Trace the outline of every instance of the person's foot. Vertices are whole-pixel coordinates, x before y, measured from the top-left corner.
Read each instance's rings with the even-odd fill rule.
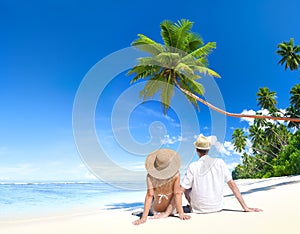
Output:
[[[153,216],[148,219],[154,219],[167,218],[169,216],[166,212],[162,212],[157,214],[156,214]]]

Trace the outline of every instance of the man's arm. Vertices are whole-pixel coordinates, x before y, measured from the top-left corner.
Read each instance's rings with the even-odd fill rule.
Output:
[[[229,187],[232,191],[235,196],[246,213],[247,212],[257,212],[262,211],[261,209],[257,208],[249,208],[246,204],[236,184],[233,180],[229,180],[227,183]]]

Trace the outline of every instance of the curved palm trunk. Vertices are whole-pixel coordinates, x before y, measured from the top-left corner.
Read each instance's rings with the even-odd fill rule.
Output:
[[[177,77],[173,77],[174,82],[176,85],[182,92],[199,101],[210,108],[218,112],[227,116],[239,118],[251,118],[264,119],[281,120],[293,122],[300,122],[300,118],[296,118],[280,117],[271,116],[259,115],[252,115],[240,114],[232,113],[222,110],[206,101],[196,95],[185,89],[181,87],[176,78]]]

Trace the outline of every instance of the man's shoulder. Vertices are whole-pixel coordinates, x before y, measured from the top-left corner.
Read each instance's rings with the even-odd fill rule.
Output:
[[[216,161],[219,163],[225,163],[223,159],[221,158],[216,158]]]
[[[210,159],[215,161],[217,163],[225,163],[223,159],[218,157],[213,157],[209,156]]]
[[[198,159],[197,161],[194,161],[189,164],[188,167],[189,170],[194,170],[192,169],[196,168],[199,163]]]
[[[227,164],[225,162],[222,158],[215,158],[214,167],[217,168],[224,170],[228,170]]]
[[[194,167],[198,164],[199,164],[200,161],[198,159],[197,161],[191,162],[189,165],[189,167]]]

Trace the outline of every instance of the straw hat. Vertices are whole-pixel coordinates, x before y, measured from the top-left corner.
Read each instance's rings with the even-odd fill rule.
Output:
[[[145,167],[148,173],[153,177],[159,179],[167,179],[172,177],[176,174],[180,167],[181,161],[180,157],[174,150],[168,149],[158,149],[149,154],[146,159],[145,163]]]
[[[195,148],[203,150],[209,150],[211,145],[210,141],[205,137],[202,135],[200,135],[194,143]]]

